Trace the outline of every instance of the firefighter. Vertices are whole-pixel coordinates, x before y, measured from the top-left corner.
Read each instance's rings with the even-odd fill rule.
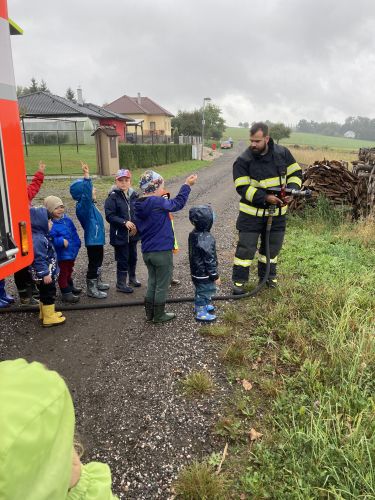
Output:
[[[272,288],[277,287],[277,275],[276,270],[277,258],[282,246],[285,232],[286,222],[287,203],[291,201],[291,196],[285,200],[286,204],[273,194],[267,194],[266,188],[285,186],[294,189],[300,189],[302,182],[302,170],[288,149],[275,143],[269,135],[268,127],[265,123],[259,122],[253,124],[250,130],[250,145],[236,160],[233,166],[233,177],[236,189],[241,198],[240,203],[240,209],[236,225],[239,235],[234,261],[232,278],[233,282],[233,291],[235,295],[245,294],[245,286],[249,277],[249,271],[256,253],[258,241],[260,235],[260,245],[258,253],[258,276],[260,281],[265,276],[266,268],[265,233],[269,205],[276,205],[270,236],[270,252],[271,266],[267,285]]]

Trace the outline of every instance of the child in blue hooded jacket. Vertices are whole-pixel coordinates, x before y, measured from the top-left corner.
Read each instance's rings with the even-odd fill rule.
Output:
[[[56,251],[60,272],[58,281],[62,296],[62,302],[75,303],[79,301],[79,295],[83,290],[74,286],[72,276],[74,266],[81,244],[76,228],[72,220],[65,212],[65,208],[61,199],[56,196],[49,196],[45,198],[44,203],[48,211],[53,224],[50,232],[50,236]]]
[[[95,298],[102,299],[107,297],[106,289],[109,290],[109,285],[101,280],[101,268],[104,256],[105,235],[104,222],[103,217],[96,205],[96,191],[89,174],[89,166],[85,163],[81,162],[84,177],[73,182],[70,187],[70,194],[76,202],[76,214],[84,231],[84,239],[88,257],[88,267],[86,276],[87,286],[87,296]]]
[[[34,259],[30,267],[32,278],[37,284],[40,295],[40,317],[43,327],[49,327],[60,324],[65,322],[65,318],[61,313],[55,311],[56,288],[56,283],[59,272],[56,253],[49,235],[50,225],[49,227],[48,213],[46,207],[30,207],[30,214],[34,255]]]
[[[136,226],[141,237],[143,258],[148,270],[148,286],[145,301],[146,318],[155,323],[163,323],[174,318],[175,314],[165,312],[165,305],[169,286],[171,281],[173,266],[174,233],[169,213],[181,210],[185,205],[191,190],[191,186],[195,184],[197,175],[190,175],[181,187],[179,192],[174,199],[167,199],[163,198],[164,186],[164,180],[159,174],[153,171],[146,171],[141,177],[139,184],[143,194],[135,203],[135,210]]]

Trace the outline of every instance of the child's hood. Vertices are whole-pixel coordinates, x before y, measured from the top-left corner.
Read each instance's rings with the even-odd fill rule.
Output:
[[[41,233],[47,236],[49,231],[48,224],[48,213],[46,207],[30,207],[30,215],[32,232]]]
[[[29,363],[23,359],[0,362],[0,498],[5,500],[22,499],[35,500],[46,499],[57,500],[67,498],[71,472],[72,452],[75,420],[72,400],[68,389],[63,379],[54,371],[49,370],[42,364],[35,362]]]
[[[189,213],[189,219],[191,223],[195,226],[196,230],[201,231],[210,231],[213,224],[213,213],[212,208],[208,205],[201,205],[194,207],[190,208]]]
[[[77,179],[71,184],[70,189],[70,193],[72,197],[75,201],[80,201],[84,191],[84,179]]]

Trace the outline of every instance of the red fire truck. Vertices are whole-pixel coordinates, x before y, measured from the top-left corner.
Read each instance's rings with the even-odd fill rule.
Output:
[[[0,279],[10,275],[22,268],[31,264],[33,257],[26,175],[23,154],[19,114],[12,58],[10,36],[12,34],[22,34],[22,30],[8,17],[7,0],[0,0],[0,136]]]

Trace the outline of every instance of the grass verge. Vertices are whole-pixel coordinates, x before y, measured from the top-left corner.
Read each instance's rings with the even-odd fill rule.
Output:
[[[356,225],[346,222],[340,214],[327,212],[324,206],[300,216],[291,217],[279,266],[281,286],[279,290],[265,291],[255,299],[245,300],[230,307],[224,317],[224,326],[229,327],[232,334],[223,350],[228,377],[234,386],[233,396],[216,427],[216,432],[230,442],[228,458],[223,467],[224,477],[231,477],[232,483],[227,498],[254,498],[303,499],[307,498],[366,499],[375,498],[375,284],[375,235],[374,220],[362,221]],[[238,383],[244,378],[251,383],[251,390],[246,390]]]

